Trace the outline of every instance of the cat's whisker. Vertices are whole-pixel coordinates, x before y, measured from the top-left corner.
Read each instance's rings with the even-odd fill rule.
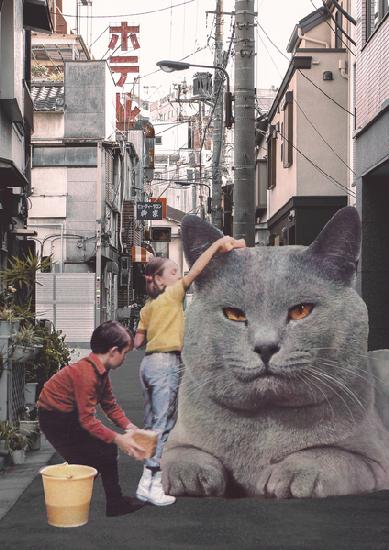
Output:
[[[327,373],[323,373],[323,372],[311,366],[310,370],[317,375],[326,379],[329,383],[332,382],[337,388],[342,389],[346,393],[353,399],[356,404],[360,406],[364,412],[366,408],[356,395],[347,385],[343,383],[338,379],[334,377]]]
[[[322,365],[327,366],[336,367],[339,371],[352,374],[362,379],[371,385],[376,385],[370,379],[371,376],[375,376],[371,373],[361,369],[360,372],[356,372],[359,368],[355,367],[350,368],[344,365],[340,365],[336,362],[330,362],[327,360],[321,360],[314,363],[318,366]]]
[[[359,376],[365,378],[366,381],[371,377],[377,381],[382,383],[382,379],[376,375],[369,369],[366,367],[362,367],[358,365],[346,366],[345,364],[341,364],[337,361],[333,361],[326,358],[315,362],[318,364],[326,364],[329,366],[333,366],[337,368],[341,371],[348,372]],[[363,374],[358,374],[354,371],[358,371]],[[375,383],[369,382],[373,385]],[[365,374],[365,376],[362,375]]]
[[[311,393],[314,399],[314,395],[309,385],[310,384],[318,390],[320,391],[324,398],[327,403],[332,415],[333,421],[335,418],[335,413],[332,405],[328,397],[325,393],[322,388],[313,382],[312,379],[312,374],[310,379],[309,377],[307,381],[306,379],[305,382],[308,387],[311,391]],[[301,375],[301,379],[304,383],[304,375],[309,373],[300,373],[302,372],[298,373]]]
[[[311,372],[310,374],[314,377],[316,381],[330,389],[332,393],[333,393],[341,400],[348,411],[353,423],[355,423],[355,419],[351,409],[350,408],[343,396],[338,393],[330,383],[329,381],[323,381],[320,377],[316,375]],[[332,404],[331,406],[331,407],[333,411]]]

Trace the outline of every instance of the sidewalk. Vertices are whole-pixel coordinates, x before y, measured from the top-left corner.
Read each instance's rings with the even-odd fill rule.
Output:
[[[26,454],[26,462],[21,465],[11,465],[0,471],[0,520],[4,517],[17,501],[31,483],[41,468],[47,464],[55,452],[51,445],[46,440],[42,433],[41,440],[41,449],[38,451],[31,451]]]
[[[0,455],[0,520],[4,517],[17,501],[38,474],[40,469],[46,465],[55,454],[55,450],[41,433],[41,449],[38,451],[31,451],[26,453],[26,462],[21,465],[13,465],[5,466]],[[88,355],[90,350],[86,348],[71,348],[74,350],[71,355],[71,362],[75,362],[81,357]]]

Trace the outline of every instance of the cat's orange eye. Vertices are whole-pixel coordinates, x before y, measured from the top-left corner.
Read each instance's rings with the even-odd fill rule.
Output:
[[[288,314],[288,319],[291,320],[299,320],[303,319],[308,316],[312,312],[313,308],[313,304],[307,303],[301,303],[289,309]]]
[[[235,308],[229,308],[229,307],[223,309],[224,316],[228,319],[233,321],[242,322],[246,322],[247,320],[245,314],[241,309]]]

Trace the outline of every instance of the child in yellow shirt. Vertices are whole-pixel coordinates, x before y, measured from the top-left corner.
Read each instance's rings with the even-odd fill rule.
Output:
[[[145,273],[147,294],[150,298],[140,312],[140,320],[135,337],[135,347],[140,348],[146,341],[146,354],[141,364],[140,375],[145,401],[145,427],[157,431],[159,435],[155,456],[145,461],[145,466],[136,494],[138,498],[156,505],[168,505],[175,502],[175,497],[164,494],[161,482],[160,460],[166,440],[176,421],[176,402],[179,380],[179,371],[181,364],[180,353],[183,347],[184,321],[183,302],[186,290],[217,253],[225,253],[235,248],[245,248],[245,240],[236,240],[229,236],[225,236],[214,242],[195,262],[187,275],[181,279],[177,264],[170,259],[157,257],[152,259],[146,266]]]

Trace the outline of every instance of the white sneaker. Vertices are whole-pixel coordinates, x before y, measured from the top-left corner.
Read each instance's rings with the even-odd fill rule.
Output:
[[[164,506],[172,504],[177,500],[174,496],[166,495],[163,490],[161,479],[161,472],[156,472],[152,478],[151,486],[147,500],[149,502],[157,506]]]
[[[146,501],[148,500],[149,495],[151,487],[152,479],[152,472],[149,468],[144,467],[143,473],[138,485],[136,492],[136,496],[139,500]]]

